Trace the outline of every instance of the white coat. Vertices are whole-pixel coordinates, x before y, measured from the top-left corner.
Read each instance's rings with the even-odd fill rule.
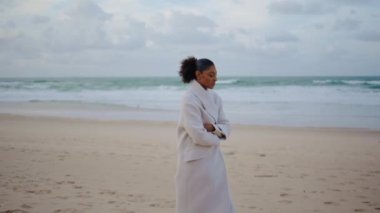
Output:
[[[230,132],[230,125],[224,114],[221,99],[215,92],[209,89],[205,90],[196,80],[192,80],[182,100],[177,132],[178,140],[178,158],[176,178],[176,209],[177,213],[234,213],[235,211],[232,201],[229,189],[223,155],[219,147],[221,141],[228,137]],[[214,133],[208,132],[202,124],[209,123],[213,124],[216,130]]]

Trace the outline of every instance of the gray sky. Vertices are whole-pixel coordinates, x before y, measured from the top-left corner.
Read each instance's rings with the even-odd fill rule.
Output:
[[[183,1],[177,0],[156,1],[152,0],[0,0],[0,77],[81,76],[176,76],[180,61],[187,56],[193,55],[199,58],[206,57],[212,59],[216,64],[220,76],[246,75],[251,76],[282,75],[380,75],[380,0],[202,0]]]

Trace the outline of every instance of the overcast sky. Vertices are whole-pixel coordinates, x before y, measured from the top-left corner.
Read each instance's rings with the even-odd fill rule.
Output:
[[[285,75],[380,75],[380,0],[194,0],[190,1],[170,0],[161,1],[157,0],[0,0],[0,77],[79,76],[176,76],[180,61],[187,56],[193,55],[199,58],[206,57],[214,61],[221,76],[246,75],[250,76]]]

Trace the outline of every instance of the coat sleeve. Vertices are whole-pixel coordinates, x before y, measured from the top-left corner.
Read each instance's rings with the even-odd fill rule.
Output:
[[[230,135],[231,127],[229,120],[226,118],[223,107],[222,101],[220,97],[218,97],[220,106],[219,109],[218,116],[218,120],[216,124],[216,127],[217,125],[219,131],[224,135],[223,139],[225,139]]]
[[[200,108],[198,107],[193,103],[186,102],[188,103],[184,103],[184,122],[183,120],[184,127],[195,144],[203,146],[217,146],[220,144],[220,140],[218,137],[205,129],[202,121]]]

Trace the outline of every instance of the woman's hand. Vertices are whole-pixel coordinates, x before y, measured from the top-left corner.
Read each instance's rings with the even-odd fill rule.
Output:
[[[208,131],[206,132],[211,132],[215,131],[215,130],[214,126],[210,123],[204,123],[204,128]]]

